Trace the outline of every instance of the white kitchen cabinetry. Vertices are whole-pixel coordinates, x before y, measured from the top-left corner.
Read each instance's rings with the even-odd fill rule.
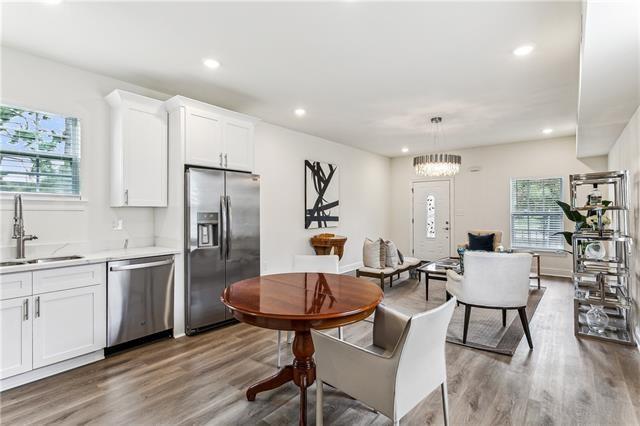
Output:
[[[61,371],[59,362],[76,362],[83,355],[95,357],[95,352],[104,349],[106,342],[106,263],[82,265],[0,275],[0,355],[0,389],[11,387]],[[55,368],[48,373],[46,368]]]
[[[106,307],[105,286],[101,285],[91,286],[53,292],[35,296],[34,301],[33,332],[33,368],[37,368],[52,364],[104,348],[106,340]]]
[[[162,207],[167,206],[167,179],[168,163],[167,156],[168,146],[167,113],[162,101],[120,90],[114,90],[105,98],[111,107],[111,206],[116,207],[129,206]]]
[[[27,297],[17,298],[0,301],[0,379],[22,373],[32,369],[32,297]]]
[[[253,171],[254,165],[254,126],[258,120],[252,117],[180,96],[175,96],[166,102],[165,107],[170,114],[184,114],[184,120],[175,120],[179,125],[185,127],[179,131],[171,134],[179,135],[177,140],[169,141],[173,144],[184,143],[184,164],[191,165],[245,171]]]

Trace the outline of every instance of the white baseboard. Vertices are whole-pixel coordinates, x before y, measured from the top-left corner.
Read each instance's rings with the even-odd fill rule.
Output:
[[[356,262],[354,263],[340,266],[339,270],[341,274],[343,274],[354,271],[359,268],[363,266],[363,262]]]
[[[51,365],[40,368],[0,380],[0,391],[6,390],[32,382],[69,370],[98,361],[104,359],[104,350],[99,350],[90,353]]]
[[[572,276],[572,271],[567,269],[561,268],[548,268],[542,267],[541,270],[541,275],[544,276],[551,276],[556,277],[571,278]]]

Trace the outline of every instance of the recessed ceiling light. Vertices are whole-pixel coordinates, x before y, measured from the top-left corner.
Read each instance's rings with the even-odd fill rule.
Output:
[[[222,64],[218,61],[214,59],[208,58],[204,59],[203,60],[203,64],[207,67],[211,69],[216,69],[220,67],[221,65]]]
[[[404,153],[406,153],[410,150],[406,147],[404,147],[400,150]]]
[[[530,44],[526,44],[518,47],[514,49],[513,54],[517,56],[525,56],[531,54],[534,49],[534,45]]]
[[[542,133],[545,134],[551,134],[553,131],[554,130],[550,128],[546,128],[542,130]]]
[[[302,117],[306,115],[306,110],[302,108],[298,108],[294,110],[294,114],[299,117]]]

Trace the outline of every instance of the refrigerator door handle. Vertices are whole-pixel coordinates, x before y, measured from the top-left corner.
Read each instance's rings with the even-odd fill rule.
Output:
[[[227,227],[226,248],[226,256],[228,260],[231,248],[232,234],[232,212],[231,197],[227,196],[226,206],[227,210],[226,218],[227,220],[226,229]]]
[[[225,259],[225,249],[228,242],[226,241],[227,229],[227,213],[226,198],[223,194],[220,198],[221,225],[220,228],[220,259]]]

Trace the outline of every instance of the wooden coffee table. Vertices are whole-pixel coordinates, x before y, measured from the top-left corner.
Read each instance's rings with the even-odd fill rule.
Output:
[[[335,328],[360,321],[371,315],[383,298],[383,291],[369,280],[338,274],[306,273],[290,273],[257,277],[235,283],[225,289],[221,297],[222,302],[230,309],[237,320],[256,326],[276,330],[295,330],[295,336],[292,346],[294,361],[280,370],[277,374],[251,386],[246,393],[247,400],[253,401],[258,393],[274,389],[292,380],[300,389],[300,404],[299,425],[306,425],[306,390],[315,380],[315,366],[313,355],[315,351],[310,330]]]

